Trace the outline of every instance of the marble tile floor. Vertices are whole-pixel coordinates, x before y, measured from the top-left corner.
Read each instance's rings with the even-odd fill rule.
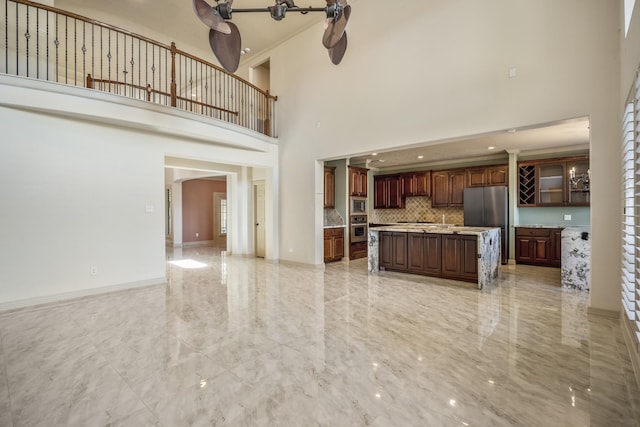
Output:
[[[496,426],[639,426],[640,395],[617,320],[587,315],[588,293],[560,288],[553,283],[554,271],[524,266],[507,266],[499,283],[479,292],[470,284],[388,272],[369,276],[365,259],[328,265],[322,269],[226,255],[213,248],[200,247],[168,252],[168,259],[192,259],[207,265],[200,269],[185,269],[168,263],[166,284],[0,314],[0,426]]]

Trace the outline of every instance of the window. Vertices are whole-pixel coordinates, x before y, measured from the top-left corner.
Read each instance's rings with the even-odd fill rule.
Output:
[[[227,234],[227,203],[226,199],[221,199],[220,202],[220,235],[223,236]]]
[[[636,273],[640,268],[640,208],[640,157],[640,113],[640,74],[636,74],[635,81],[628,98],[622,119],[622,124],[621,158],[623,191],[622,239],[621,294],[622,309],[631,331],[635,331],[635,344],[637,352],[640,339],[640,275]]]
[[[625,38],[627,35],[628,31],[635,4],[635,0],[625,0],[624,3],[624,7],[625,29]]]

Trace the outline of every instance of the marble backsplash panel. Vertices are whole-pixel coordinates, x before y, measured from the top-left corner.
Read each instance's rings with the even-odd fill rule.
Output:
[[[404,209],[375,209],[370,211],[369,222],[380,223],[393,223],[403,221],[415,222],[420,221],[439,223],[443,223],[443,214],[446,223],[464,225],[464,211],[462,207],[442,208],[431,208],[431,197],[422,196],[420,197],[406,197],[406,204]]]
[[[324,209],[324,221],[323,226],[334,226],[345,225],[345,221],[336,209],[326,208],[328,209]]]

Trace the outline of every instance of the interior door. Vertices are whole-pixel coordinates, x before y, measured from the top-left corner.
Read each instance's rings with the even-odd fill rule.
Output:
[[[258,181],[254,186],[254,201],[255,235],[255,252],[257,257],[265,258],[265,185],[264,181]]]
[[[227,245],[227,204],[226,193],[214,192],[213,197],[214,201],[213,206],[213,242],[215,247],[222,247],[226,249]]]

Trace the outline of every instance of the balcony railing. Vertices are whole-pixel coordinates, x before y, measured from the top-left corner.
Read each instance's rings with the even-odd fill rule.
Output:
[[[274,136],[275,110],[276,97],[215,65],[178,49],[174,43],[167,45],[116,27],[52,7],[25,0],[4,0],[4,18],[0,24],[5,51],[0,60],[0,73],[15,75],[88,88],[173,107],[236,124],[269,136]]]

